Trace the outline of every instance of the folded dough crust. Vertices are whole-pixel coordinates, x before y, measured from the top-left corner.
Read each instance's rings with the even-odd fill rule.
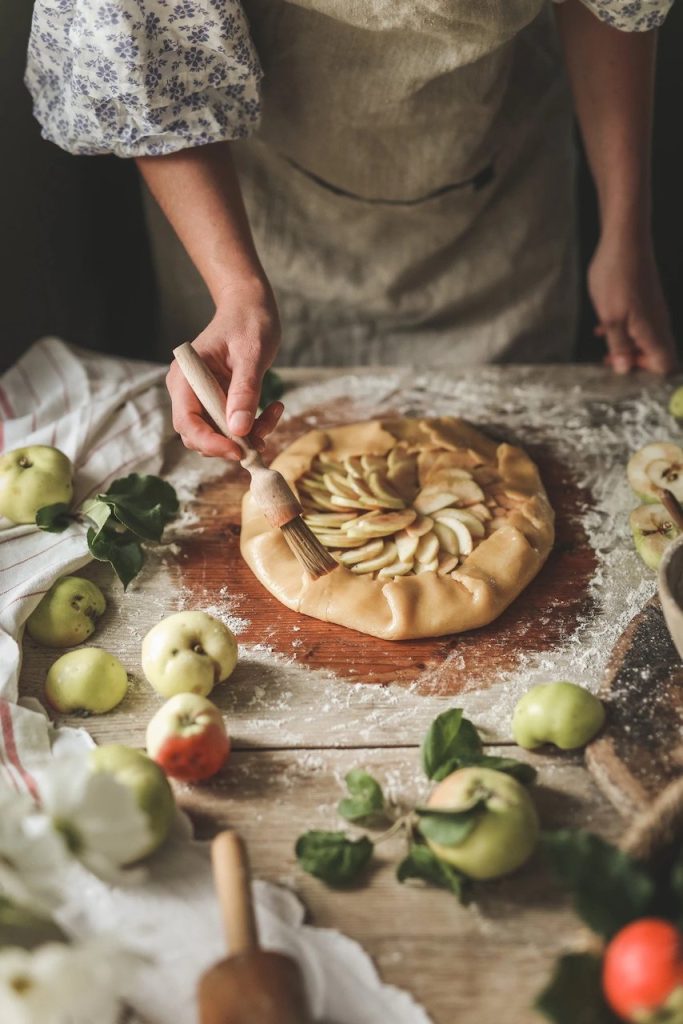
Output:
[[[342,564],[321,579],[311,581],[289,549],[280,530],[270,527],[247,492],[242,505],[241,553],[256,576],[279,601],[293,610],[391,641],[440,636],[474,629],[490,623],[520,594],[544,564],[554,542],[554,514],[535,465],[521,448],[495,443],[466,422],[453,418],[375,420],[305,433],[272,462],[294,488],[321,453],[336,460],[355,455],[385,455],[394,447],[417,455],[421,485],[427,483],[441,453],[449,453],[447,459],[475,472],[490,504],[505,504],[496,510],[496,526],[450,575],[438,575],[434,570],[385,580],[356,574]]]

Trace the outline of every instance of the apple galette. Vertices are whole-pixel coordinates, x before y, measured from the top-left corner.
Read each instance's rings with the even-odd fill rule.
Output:
[[[460,419],[448,418],[377,420],[308,432],[283,451],[272,464],[287,478],[301,501],[306,522],[336,559],[339,567],[315,582],[304,573],[278,530],[270,528],[247,493],[243,502],[241,548],[244,558],[265,587],[286,606],[300,612],[386,639],[407,639],[462,632],[490,623],[515,599],[541,568],[552,546],[554,516],[536,466],[520,448],[494,442]]]

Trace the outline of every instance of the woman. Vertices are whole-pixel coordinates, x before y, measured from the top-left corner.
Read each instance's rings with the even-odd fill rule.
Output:
[[[72,152],[133,157],[207,285],[216,306],[214,319],[194,343],[228,387],[228,422],[234,434],[266,436],[282,410],[277,404],[254,423],[261,380],[281,341],[275,291],[285,328],[285,359],[300,363],[415,363],[431,367],[479,362],[561,360],[571,357],[577,304],[572,123],[560,43],[599,200],[602,233],[589,270],[589,288],[613,369],[668,372],[675,364],[674,346],[654,258],[650,230],[650,131],[656,31],[674,0],[566,0],[553,11],[546,0],[242,0],[37,0],[26,77],[45,136]],[[209,455],[238,457],[237,447],[211,430],[178,370],[172,367],[168,380],[176,426],[186,445]]]

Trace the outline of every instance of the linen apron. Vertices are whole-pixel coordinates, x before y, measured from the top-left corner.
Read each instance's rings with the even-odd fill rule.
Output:
[[[276,293],[284,326],[280,362],[300,365],[396,363],[451,367],[493,361],[562,361],[572,356],[577,306],[572,120],[552,11],[545,0],[245,0],[244,6],[264,72],[262,126],[255,138],[232,145],[258,250]]]

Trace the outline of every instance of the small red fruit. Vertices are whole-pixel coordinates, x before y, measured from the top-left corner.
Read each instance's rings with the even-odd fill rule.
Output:
[[[623,928],[610,942],[605,953],[603,967],[603,991],[610,1006],[623,1020],[628,1022],[647,1021],[648,1014],[661,1009],[678,989],[683,996],[683,945],[681,933],[672,923],[663,919],[649,918],[636,921]]]
[[[204,697],[191,693],[179,693],[166,702],[153,717],[148,725],[146,737],[148,754],[157,762],[168,776],[186,782],[198,782],[209,778],[218,772],[227,760],[230,750],[230,741],[219,709]]]

